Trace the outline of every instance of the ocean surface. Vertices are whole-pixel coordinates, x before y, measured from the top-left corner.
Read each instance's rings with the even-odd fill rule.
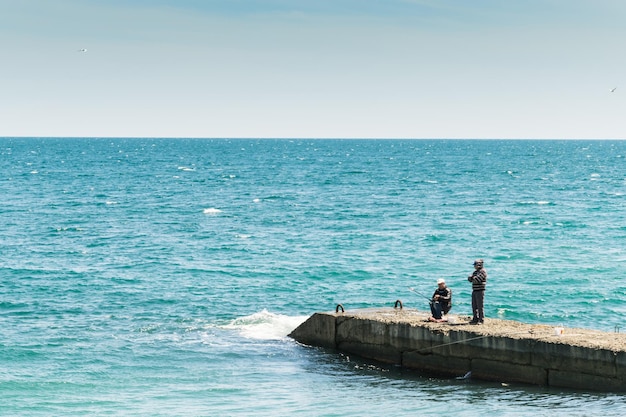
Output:
[[[470,286],[466,279],[475,258],[484,258],[489,277],[486,299],[486,317],[613,331],[626,331],[626,141],[385,140],[286,140],[47,138],[0,138],[0,211],[2,218],[0,277],[0,416],[394,416],[449,415],[461,416],[626,415],[626,400],[620,395],[434,377],[298,344],[285,336],[315,311],[333,311],[339,302],[347,309],[390,306],[399,298],[407,308],[427,309],[427,303],[407,288],[431,294],[439,277],[445,278],[454,295],[453,313],[471,315]]]

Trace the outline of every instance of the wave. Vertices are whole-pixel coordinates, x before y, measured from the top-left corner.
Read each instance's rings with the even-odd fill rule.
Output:
[[[207,208],[203,210],[204,215],[205,214],[218,214],[222,212],[222,210],[215,208]]]
[[[520,205],[555,205],[555,203],[549,201],[545,201],[544,200],[540,201],[521,201],[515,204]]]
[[[262,311],[236,319],[222,328],[238,331],[242,336],[250,339],[271,340],[278,340],[283,339],[297,327],[306,320],[309,316],[289,316],[272,313],[264,309]]]
[[[52,227],[51,229],[56,232],[80,232],[84,231],[84,229],[78,226],[68,226],[64,227],[58,226],[60,227]]]

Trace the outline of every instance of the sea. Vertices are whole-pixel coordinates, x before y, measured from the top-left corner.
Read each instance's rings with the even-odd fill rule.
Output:
[[[428,302],[415,292],[432,295],[438,278],[444,278],[453,292],[453,313],[471,316],[471,287],[467,279],[475,259],[482,258],[489,275],[485,303],[486,317],[610,332],[626,331],[626,141],[600,140],[444,140],[91,138],[0,138],[0,251],[0,415],[5,416],[485,416],[626,416],[624,395],[429,375],[297,343],[287,335],[314,312],[333,311],[339,303],[347,310],[390,307],[399,299],[407,309],[428,310]]]

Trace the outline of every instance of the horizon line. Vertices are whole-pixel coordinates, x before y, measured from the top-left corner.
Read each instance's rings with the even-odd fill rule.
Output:
[[[467,137],[463,138],[455,137],[314,137],[296,136],[292,137],[282,136],[273,137],[269,136],[250,137],[244,136],[233,136],[231,137],[219,136],[147,136],[47,136],[16,135],[18,136],[0,136],[0,139],[186,139],[209,140],[525,140],[529,141],[533,140],[537,141],[550,140],[565,140],[588,141],[600,140],[621,141],[626,140],[626,138],[600,138],[562,137],[558,138],[550,137],[541,138],[525,137]]]

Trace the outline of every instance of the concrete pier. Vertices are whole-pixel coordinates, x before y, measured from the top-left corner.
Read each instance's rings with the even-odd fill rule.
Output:
[[[407,309],[383,308],[330,313],[316,313],[288,335],[303,344],[329,348],[390,364],[448,376],[462,376],[471,371],[472,378],[503,382],[516,382],[586,390],[626,392],[626,334],[540,325],[525,324],[513,321],[486,319],[484,326],[469,325],[467,317],[451,315],[448,323],[428,322],[428,313]]]

